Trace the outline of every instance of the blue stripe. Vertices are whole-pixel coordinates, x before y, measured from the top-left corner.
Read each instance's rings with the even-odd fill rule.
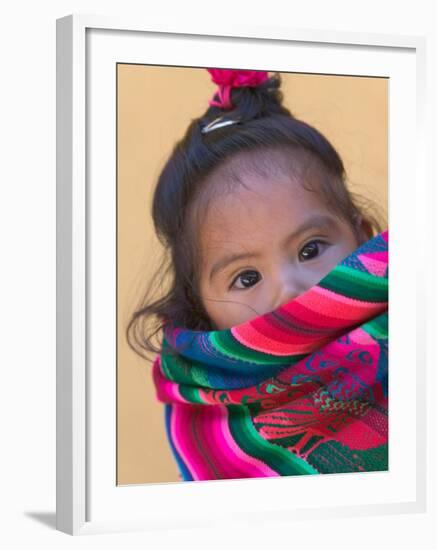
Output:
[[[175,447],[170,434],[170,426],[172,410],[172,405],[168,403],[164,404],[165,423],[166,431],[168,440],[172,451],[180,471],[183,481],[194,481],[194,479],[185,465]]]

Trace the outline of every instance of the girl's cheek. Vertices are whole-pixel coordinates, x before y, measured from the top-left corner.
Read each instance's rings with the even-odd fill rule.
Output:
[[[305,282],[304,285],[307,289],[316,284],[332,270],[338,263],[337,259],[337,255],[330,254],[326,254],[319,262],[308,263],[305,267],[302,272],[302,276]]]

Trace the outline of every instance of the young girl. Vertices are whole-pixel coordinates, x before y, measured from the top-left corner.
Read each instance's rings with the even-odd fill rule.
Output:
[[[153,218],[157,234],[170,256],[165,274],[170,276],[169,291],[151,303],[146,295],[144,306],[134,314],[127,329],[128,340],[137,352],[150,351],[158,354],[153,363],[153,375],[159,401],[165,402],[166,428],[171,448],[183,480],[197,480],[363,471],[387,469],[387,372],[388,234],[347,189],[343,164],[336,150],[319,131],[295,117],[283,106],[279,75],[268,76],[267,72],[208,69],[219,88],[204,116],[191,122],[183,139],[177,143],[158,180],[153,201]],[[152,340],[163,336],[156,346]]]

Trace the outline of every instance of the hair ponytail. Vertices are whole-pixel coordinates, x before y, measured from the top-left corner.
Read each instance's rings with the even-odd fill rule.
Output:
[[[230,93],[230,98],[234,107],[228,111],[214,105],[210,107],[201,119],[206,121],[221,115],[230,118],[239,117],[243,123],[253,119],[274,114],[280,114],[292,116],[290,111],[283,106],[283,94],[280,89],[282,80],[279,73],[273,73],[270,77],[255,86],[246,86],[232,87]]]

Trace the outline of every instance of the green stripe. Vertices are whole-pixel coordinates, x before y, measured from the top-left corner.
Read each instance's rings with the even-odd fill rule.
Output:
[[[199,395],[199,390],[196,388],[184,385],[184,386],[180,385],[178,388],[180,393],[181,394],[183,398],[192,403],[203,403],[203,402]]]
[[[164,372],[167,378],[180,384],[187,384],[192,385],[194,384],[205,387],[209,387],[209,380],[207,371],[202,363],[198,361],[185,359],[182,355],[179,354],[175,355],[174,351],[169,345],[165,337],[162,344],[161,361]]]
[[[386,312],[373,319],[362,325],[362,329],[373,337],[381,339],[388,339],[388,313]]]
[[[339,294],[369,302],[388,302],[388,279],[361,272],[347,266],[339,265],[323,279],[317,285],[335,292]]]
[[[166,378],[170,380],[174,380],[173,376],[172,375],[171,368],[169,368],[168,361],[166,357],[162,354],[161,359],[161,366],[164,374]]]
[[[272,416],[271,414],[272,418],[274,414],[281,416],[282,413],[291,413],[301,415],[310,415],[314,414],[310,411],[307,411],[297,410],[289,408],[281,408],[280,411],[276,412],[272,412]]]
[[[331,473],[340,473],[364,471],[384,471],[388,469],[388,446],[385,444],[375,448],[371,448],[364,450],[351,449],[337,441],[330,440],[317,446],[308,456],[308,460],[318,468],[320,472],[324,474]]]
[[[307,462],[279,446],[271,443],[262,438],[254,426],[250,414],[246,409],[236,405],[228,405],[229,413],[229,425],[232,435],[238,446],[251,456],[258,459],[266,464],[282,476],[293,475],[318,474],[318,471],[311,467]]]
[[[192,384],[194,383],[200,386],[209,387],[209,382],[207,372],[204,366],[200,363],[196,361],[189,361],[181,357],[177,358],[170,355],[162,355],[161,359],[167,378],[181,384]]]

